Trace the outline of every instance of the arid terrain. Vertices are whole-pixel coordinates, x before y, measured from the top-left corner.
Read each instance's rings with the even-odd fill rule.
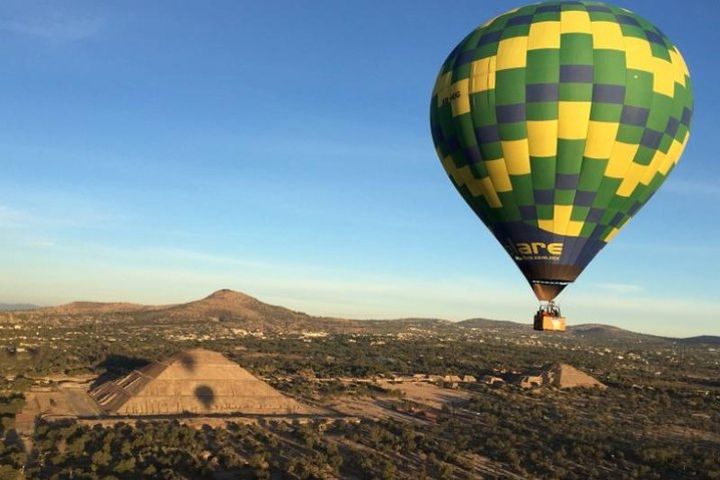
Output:
[[[535,332],[526,324],[478,319],[454,323],[436,319],[367,321],[321,318],[270,305],[238,292],[221,290],[200,301],[166,306],[81,302],[50,308],[27,308],[0,313],[0,417],[1,421],[0,478],[399,478],[458,479],[481,478],[649,478],[720,478],[720,338],[711,336],[682,339],[655,337],[601,325],[578,325],[561,334]],[[188,404],[182,414],[164,415],[138,409],[144,415],[114,414],[107,408],[111,382],[133,382],[157,362],[196,348],[216,352],[248,373],[236,375],[258,384],[246,394],[251,405],[255,391],[285,397],[293,409],[244,411],[242,404],[223,400],[229,410],[218,413]],[[222,386],[208,383],[215,390],[196,397],[222,399]],[[172,376],[173,388],[183,388],[184,375]]]

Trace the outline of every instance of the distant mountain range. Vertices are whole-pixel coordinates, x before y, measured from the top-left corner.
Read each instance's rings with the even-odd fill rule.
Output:
[[[677,340],[681,343],[691,345],[697,344],[714,345],[720,345],[720,336],[703,335],[681,339]]]
[[[674,342],[691,345],[697,344],[720,345],[720,336],[713,336],[707,335],[685,338],[664,337],[630,331],[615,326],[600,324],[580,324],[567,326],[567,332],[575,338],[586,339],[593,341],[601,340],[608,342],[628,343],[641,342],[645,344]],[[499,329],[507,332],[524,333],[532,333],[532,326],[528,324],[523,324],[510,321],[483,319],[469,319],[455,323],[466,328]]]
[[[251,331],[279,333],[315,330],[334,332],[356,332],[389,328],[404,330],[414,328],[437,330],[459,328],[496,329],[505,333],[533,334],[532,325],[506,321],[477,318],[454,322],[442,319],[412,318],[388,320],[354,320],[313,316],[279,306],[271,305],[243,293],[223,288],[200,300],[180,304],[153,306],[128,303],[75,302],[58,306],[40,308],[34,305],[16,304],[0,304],[0,311],[16,311],[34,318],[66,316],[77,318],[100,315],[133,320],[145,323],[180,323],[212,321],[223,322]],[[629,343],[640,342],[645,344],[674,342],[690,345],[720,345],[720,337],[707,335],[679,339],[632,332],[618,327],[599,324],[582,324],[568,327],[568,333],[575,338],[596,341]]]
[[[105,320],[137,321],[148,324],[187,323],[213,321],[226,323],[250,331],[260,331],[277,333],[310,330],[345,331],[357,331],[362,329],[360,321],[334,318],[316,317],[279,306],[267,304],[245,294],[227,289],[219,290],[200,300],[179,304],[155,306],[120,302],[103,303],[82,301],[58,306],[41,308],[28,313],[32,317],[69,317],[75,321],[82,322],[85,317],[103,316]]]
[[[39,306],[31,304],[13,303],[0,303],[0,311],[22,311],[31,310],[39,308]]]

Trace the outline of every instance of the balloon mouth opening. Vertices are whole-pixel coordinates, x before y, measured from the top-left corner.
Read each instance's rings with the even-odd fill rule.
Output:
[[[553,280],[532,280],[530,284],[537,298],[541,302],[552,302],[570,282],[555,281]]]

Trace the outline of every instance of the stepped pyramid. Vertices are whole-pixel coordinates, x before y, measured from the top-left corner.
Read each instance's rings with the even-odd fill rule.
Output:
[[[283,395],[219,353],[203,349],[195,349],[175,354],[167,359],[150,364],[119,379],[105,383],[92,390],[90,394],[107,415],[175,415],[188,413],[199,414],[284,414],[305,413],[304,407],[296,401]]]
[[[548,385],[560,388],[595,387],[606,390],[607,386],[600,382],[591,376],[581,371],[570,365],[561,363],[557,363],[544,370],[541,375],[543,379],[543,385]]]

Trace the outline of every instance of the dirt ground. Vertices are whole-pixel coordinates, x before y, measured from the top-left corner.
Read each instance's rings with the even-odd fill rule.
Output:
[[[337,414],[354,417],[377,419],[392,418],[398,420],[418,422],[424,422],[429,421],[431,417],[424,416],[417,412],[405,411],[397,406],[403,400],[407,400],[422,406],[427,407],[428,411],[441,410],[444,405],[456,405],[464,403],[469,397],[469,393],[459,390],[441,388],[428,382],[404,383],[378,382],[375,384],[386,390],[402,392],[402,397],[377,395],[372,397],[364,396],[343,395],[334,397],[321,403],[321,406]]]
[[[92,399],[83,388],[73,384],[66,384],[31,389],[25,393],[26,403],[22,411],[17,414],[15,422],[17,431],[21,434],[31,434],[34,428],[35,417],[41,416],[45,418],[66,418],[99,416],[102,412],[99,407]]]
[[[391,409],[392,399],[388,398],[387,400],[363,396],[359,397],[355,396],[343,395],[335,397],[331,400],[323,402],[322,406],[334,413],[342,416],[374,419],[393,418],[399,420],[408,420],[408,416]]]
[[[469,399],[469,394],[462,390],[443,388],[431,383],[424,382],[404,383],[399,383],[383,382],[377,384],[385,389],[399,391],[403,393],[405,399],[436,409],[441,409],[443,405],[457,404],[462,403]]]

